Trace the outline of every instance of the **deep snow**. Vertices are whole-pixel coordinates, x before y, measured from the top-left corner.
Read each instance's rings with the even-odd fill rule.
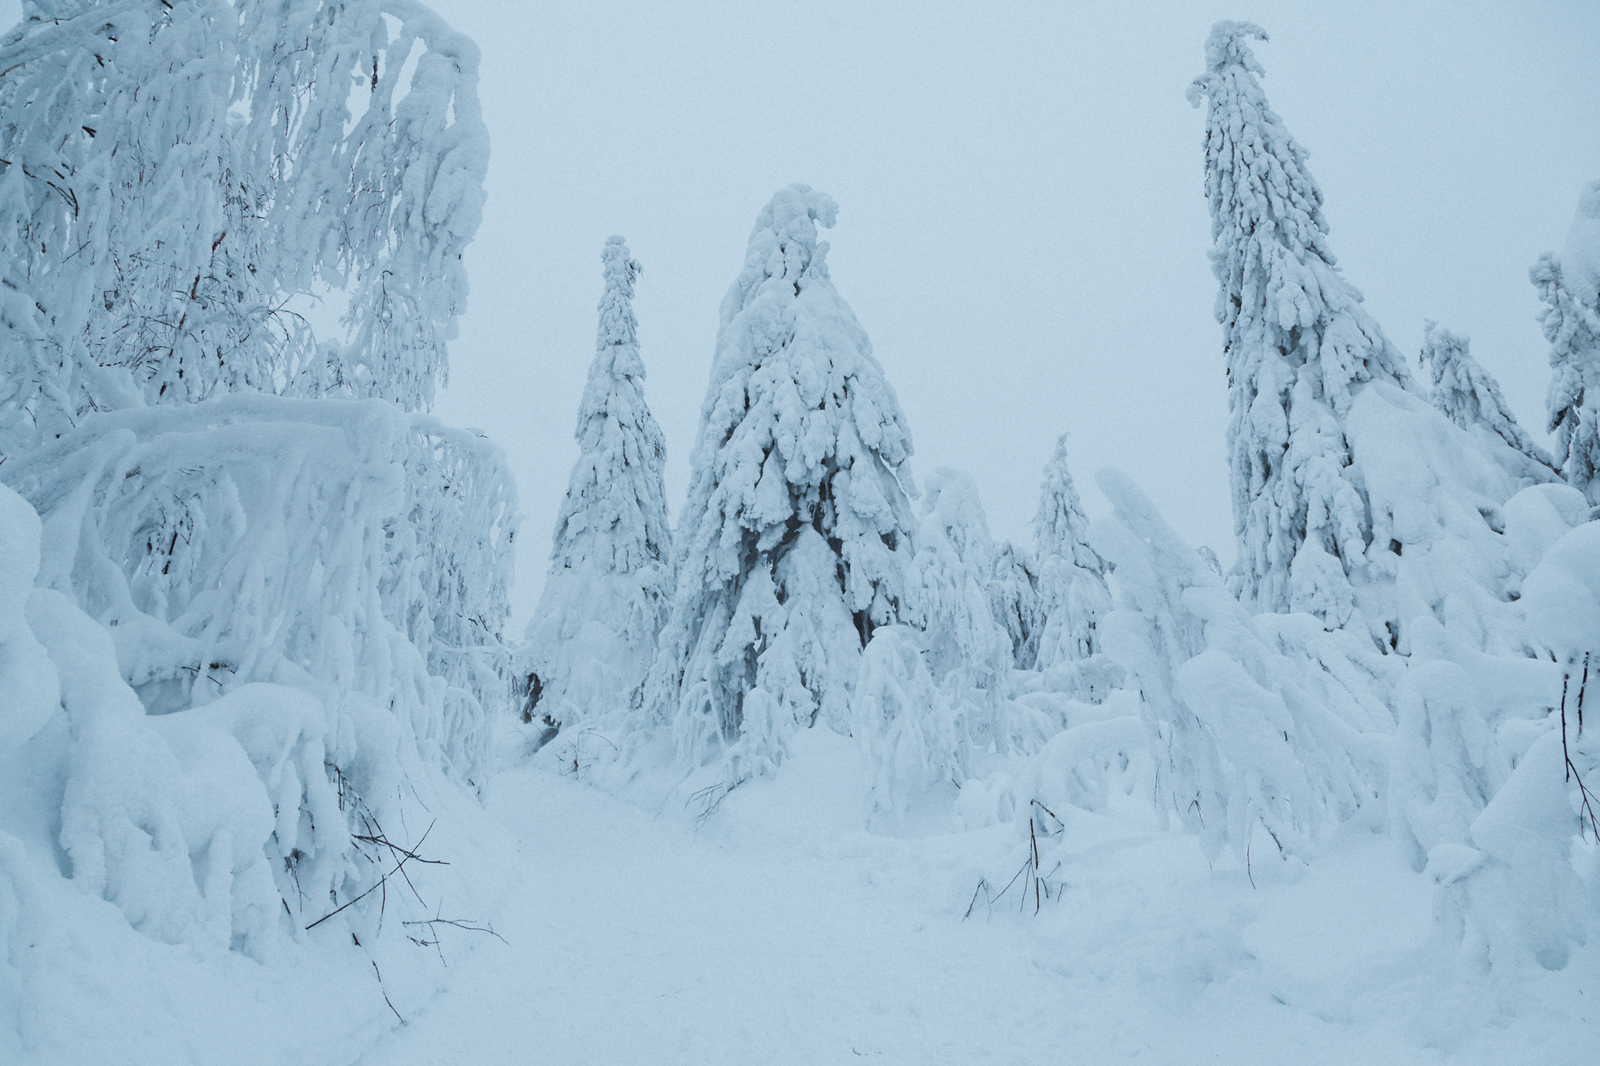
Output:
[[[831,1063],[864,1057],[886,1062],[1396,1063],[1582,1063],[1593,1050],[1600,957],[1581,950],[1564,971],[1528,975],[1506,991],[1456,976],[1447,955],[1430,952],[1432,885],[1409,869],[1388,840],[1352,824],[1298,875],[1281,863],[1209,866],[1194,835],[1157,829],[1138,796],[1121,797],[1114,815],[1062,810],[1067,829],[1045,853],[1065,891],[1036,911],[1016,890],[963,918],[980,877],[1002,886],[1028,853],[1013,824],[969,831],[932,809],[869,825],[868,768],[852,741],[821,729],[801,733],[783,775],[742,784],[703,822],[696,807],[658,801],[667,780],[637,779],[615,796],[574,774],[560,743],[493,780],[489,812],[519,839],[512,891],[494,925],[507,943],[480,938],[471,954],[452,958],[450,990],[394,1028],[359,1061],[364,1066],[461,1063]]]

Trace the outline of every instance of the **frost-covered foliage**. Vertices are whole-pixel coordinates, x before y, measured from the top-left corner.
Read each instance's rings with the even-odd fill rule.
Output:
[[[1238,552],[1236,584],[1244,599],[1259,610],[1310,612],[1332,627],[1349,623],[1358,611],[1356,590],[1372,537],[1359,467],[1353,463],[1343,424],[1361,384],[1376,380],[1412,388],[1404,362],[1360,304],[1360,295],[1339,273],[1327,242],[1321,192],[1305,166],[1307,154],[1270,109],[1257,79],[1263,72],[1246,41],[1267,36],[1253,23],[1217,22],[1206,45],[1207,70],[1188,90],[1191,103],[1207,102],[1206,187],[1213,223],[1212,267],[1221,284],[1215,315],[1224,328],[1229,394],[1228,452]]]
[[[0,716],[0,988],[25,1017],[0,1013],[0,1046],[9,1046],[16,1025],[33,1050],[61,1045],[63,1034],[40,1031],[28,1019],[53,1014],[40,997],[81,1004],[81,992],[60,983],[68,943],[84,934],[85,914],[61,904],[63,897],[102,897],[143,937],[189,948],[191,960],[235,950],[264,963],[283,963],[293,943],[319,939],[327,947],[373,951],[383,925],[430,917],[415,896],[368,891],[426,836],[427,823],[406,828],[403,812],[449,818],[449,796],[441,791],[439,739],[415,732],[416,717],[393,714],[381,698],[281,664],[273,681],[233,683],[194,706],[154,715],[120,674],[131,648],[53,587],[34,587],[35,567],[47,579],[63,561],[55,541],[71,533],[60,522],[42,522],[15,492],[0,485],[0,546],[9,562],[0,598],[0,681],[9,695]],[[437,891],[442,868],[410,870],[421,893]]]
[[[691,487],[677,534],[679,561],[676,596],[645,691],[647,716],[655,722],[671,722],[681,750],[696,759],[727,747],[732,780],[760,773],[781,761],[789,733],[821,720],[844,731],[861,652],[877,627],[902,621],[908,582],[908,535],[914,521],[906,488],[911,439],[896,399],[859,323],[830,280],[816,226],[832,226],[837,210],[834,200],[800,184],[779,191],[756,219],[741,272],[723,300],[714,364],[692,459]]]
[[[1039,642],[1046,619],[1038,586],[1038,569],[1032,553],[1024,546],[1005,541],[995,545],[986,588],[993,616],[1005,631],[1010,642],[1014,666],[1021,670],[1031,670],[1036,666]]]
[[[5,464],[5,480],[29,499],[45,521],[45,551],[38,583],[70,596],[114,637],[122,673],[152,714],[199,706],[251,682],[281,682],[362,695],[391,712],[461,780],[482,783],[487,712],[505,707],[510,692],[502,643],[516,500],[503,459],[494,445],[381,401],[292,400],[258,396],[234,396],[176,408],[140,408],[100,415],[50,446]]]
[[[985,586],[993,565],[994,550],[975,483],[965,473],[941,467],[925,481],[921,519],[915,535],[915,589],[911,599],[917,626],[921,629],[925,660],[934,682],[958,717],[957,740],[962,749],[953,756],[959,765],[970,765],[971,753],[992,751],[1001,754],[1038,749],[1050,732],[1047,718],[1011,700],[1012,646],[1005,629],[996,621]]]
[[[1142,695],[1141,711],[1155,768],[1156,805],[1159,815],[1197,832],[1211,857],[1227,845],[1247,860],[1251,852],[1308,858],[1318,837],[1379,798],[1385,769],[1383,737],[1395,728],[1386,701],[1401,664],[1379,653],[1363,635],[1326,631],[1311,615],[1248,615],[1194,550],[1184,543],[1129,480],[1113,471],[1101,471],[1098,483],[1115,508],[1112,518],[1094,527],[1094,543],[1115,569],[1118,603],[1101,627],[1109,653],[1125,666]]]
[[[527,630],[528,711],[568,725],[590,714],[628,706],[635,699],[647,673],[672,592],[672,556],[663,478],[666,442],[643,397],[644,366],[640,358],[632,300],[639,264],[632,260],[622,237],[611,237],[602,252],[605,285],[600,304],[596,349],[574,431],[580,450],[556,524],[549,573],[541,599]]]
[[[1557,465],[1520,425],[1510,410],[1496,380],[1471,356],[1469,339],[1439,327],[1435,321],[1425,322],[1425,339],[1419,362],[1430,371],[1434,406],[1454,423],[1470,433],[1490,432],[1530,461],[1520,465],[1518,473],[1534,481],[1553,481],[1560,475]]]
[[[1099,651],[1096,630],[1100,618],[1110,609],[1111,599],[1105,580],[1105,563],[1087,542],[1089,524],[1076,491],[1067,460],[1067,434],[1062,434],[1045,469],[1033,528],[1044,625],[1039,637],[1037,666],[1044,670],[1056,665],[1088,659]]]
[[[1594,788],[1600,771],[1600,742],[1581,712],[1591,683],[1600,679],[1592,668],[1600,637],[1600,524],[1585,522],[1578,507],[1578,524],[1550,545],[1523,587],[1531,639],[1549,649],[1554,660],[1489,658],[1442,649],[1439,659],[1412,671],[1410,691],[1401,699],[1403,759],[1413,769],[1393,786],[1409,806],[1395,833],[1438,885],[1435,909],[1439,934],[1447,945],[1458,944],[1468,972],[1514,973],[1530,960],[1549,970],[1566,966],[1571,947],[1600,932],[1600,901],[1574,868],[1578,838],[1600,839]],[[1559,534],[1565,520],[1529,506],[1530,535],[1546,540]],[[1571,489],[1547,487],[1531,503],[1558,504]],[[1407,714],[1417,722],[1406,730]]]
[[[1568,482],[1586,494],[1591,503],[1600,503],[1600,490],[1592,486],[1600,475],[1600,181],[1585,187],[1562,256],[1544,255],[1529,273],[1545,307],[1540,316],[1544,333],[1551,346],[1552,377],[1547,398],[1548,430],[1556,434],[1559,464]]]
[[[987,588],[994,552],[975,482],[963,472],[939,467],[926,479],[921,505],[922,517],[915,535],[915,611],[934,682],[955,692],[958,699],[987,703],[1004,695],[1011,666],[1011,643],[991,611]]]
[[[971,750],[963,735],[964,725],[959,704],[936,685],[924,658],[923,634],[913,627],[898,624],[878,627],[864,650],[851,704],[850,733],[864,746],[875,769],[871,794],[878,810],[903,811],[912,799],[943,783],[961,785],[971,772]]]
[[[24,21],[0,41],[0,379],[0,452],[8,454],[67,430],[92,411],[200,400],[228,391],[377,396],[414,410],[430,403],[467,292],[460,254],[479,226],[488,145],[476,98],[477,47],[412,0],[361,0],[351,3],[227,0],[110,3],[38,1],[24,4]],[[343,311],[341,336],[319,338],[305,316],[323,296]]]
[[[1506,509],[1513,497],[1534,479],[1524,476],[1528,460],[1494,434],[1464,431],[1445,419],[1430,403],[1386,383],[1374,381],[1355,396],[1345,420],[1345,437],[1365,485],[1372,537],[1361,595],[1365,618],[1382,628],[1382,643],[1403,654],[1410,652],[1409,629],[1421,617],[1433,618],[1471,647],[1499,654],[1527,654],[1531,649],[1516,597],[1530,561],[1519,560]]]

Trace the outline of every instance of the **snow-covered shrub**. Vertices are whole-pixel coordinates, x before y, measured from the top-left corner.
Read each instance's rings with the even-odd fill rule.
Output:
[[[1600,525],[1589,521],[1575,527],[1552,546],[1522,585],[1531,641],[1549,650],[1555,661],[1466,655],[1453,690],[1419,673],[1416,685],[1427,700],[1438,700],[1449,714],[1430,713],[1426,726],[1412,729],[1412,763],[1441,770],[1423,822],[1413,810],[1406,826],[1419,848],[1427,848],[1427,869],[1437,884],[1436,915],[1447,944],[1461,944],[1463,961],[1474,971],[1514,972],[1530,958],[1548,970],[1565,966],[1571,946],[1600,931],[1600,885],[1585,884],[1574,867],[1574,844],[1584,834],[1600,841],[1599,746],[1592,720],[1584,722],[1584,704],[1600,674],[1591,669],[1600,638]]]
[[[488,144],[476,97],[477,48],[422,5],[407,0],[289,3],[282,0],[185,0],[175,3],[40,2],[24,3],[24,19],[0,45],[0,321],[0,451],[8,455],[69,428],[90,411],[199,400],[227,391],[321,393],[329,390],[389,398],[413,410],[430,402],[467,290],[460,254],[479,224]],[[317,299],[335,293],[344,309],[342,337],[318,339],[306,316]]]
[[[500,631],[504,623],[515,500],[501,455],[493,445],[382,401],[297,400],[239,395],[173,409],[146,408],[99,415],[49,446],[5,465],[6,479],[44,516],[46,544],[39,582],[70,596],[113,635],[123,673],[152,714],[202,705],[250,681],[302,684],[364,694],[403,720],[409,733],[463,781],[482,782],[488,711],[504,707],[509,695]]]
[[[1518,606],[1512,601],[1517,577],[1509,558],[1504,506],[1533,479],[1522,474],[1529,466],[1524,456],[1493,434],[1467,432],[1447,420],[1431,405],[1387,383],[1374,382],[1355,393],[1344,422],[1352,460],[1360,467],[1369,509],[1368,533],[1373,540],[1366,554],[1360,598],[1367,619],[1384,621],[1385,643],[1405,654],[1410,648],[1409,628],[1417,618],[1432,616],[1474,648],[1497,653],[1524,654],[1529,646]]]
[[[819,721],[843,732],[862,650],[877,627],[903,621],[913,518],[907,492],[911,440],[898,404],[865,334],[829,278],[817,225],[832,226],[838,208],[830,198],[801,184],[781,189],[756,219],[742,271],[723,300],[715,360],[692,459],[691,487],[676,536],[679,563],[676,595],[645,690],[645,726],[670,723],[682,753],[696,761],[726,750],[733,781],[761,772],[782,760],[788,735]]]
[[[1036,665],[1039,642],[1046,619],[1038,587],[1038,569],[1032,554],[1026,547],[1005,540],[994,547],[986,588],[993,616],[1005,631],[1012,649],[1013,665],[1017,670],[1033,670]]]
[[[0,692],[7,694],[0,706],[0,752],[26,743],[55,711],[60,698],[59,683],[42,646],[33,635],[24,614],[40,564],[40,521],[31,507],[14,492],[0,484],[0,557],[6,561],[0,568]]]
[[[878,626],[864,651],[851,705],[850,732],[865,746],[876,770],[871,793],[877,809],[903,811],[910,801],[939,783],[962,784],[970,771],[970,748],[964,741],[957,703],[936,685],[924,661],[923,634],[908,625]]]
[[[1306,857],[1320,834],[1381,797],[1386,735],[1394,730],[1385,701],[1400,664],[1381,655],[1363,636],[1326,631],[1313,616],[1249,616],[1196,551],[1183,542],[1127,477],[1107,469],[1097,476],[1102,490],[1115,506],[1114,515],[1092,529],[1093,544],[1114,568],[1118,607],[1101,624],[1108,653],[1125,667],[1142,696],[1141,712],[1155,765],[1157,810],[1198,833],[1209,854],[1215,855],[1226,845],[1246,857],[1260,829],[1279,855]]]
[[[620,237],[611,237],[603,250],[605,285],[600,304],[596,351],[578,414],[575,434],[581,449],[557,520],[546,585],[526,632],[522,671],[528,688],[526,710],[568,726],[587,716],[629,707],[639,696],[671,598],[673,583],[671,544],[663,479],[666,442],[643,397],[644,372],[631,303],[639,267]]]
[[[1037,667],[1045,669],[1090,658],[1100,650],[1095,631],[1101,616],[1111,609],[1111,597],[1105,581],[1105,563],[1087,542],[1089,527],[1067,463],[1066,434],[1062,435],[1044,472],[1034,527],[1036,564],[1044,624],[1038,639]]]
[[[957,742],[971,751],[952,755],[958,765],[969,765],[973,754],[991,751],[1001,754],[1036,750],[1059,724],[1011,699],[1012,645],[1005,630],[996,622],[985,586],[995,552],[975,483],[965,473],[940,467],[924,483],[922,518],[915,535],[913,606],[930,675],[958,716]]]
[[[0,934],[25,917],[19,910],[59,877],[115,905],[134,929],[154,939],[210,952],[241,951],[267,963],[337,909],[342,936],[366,937],[383,922],[382,906],[353,906],[420,838],[403,833],[389,837],[383,824],[401,825],[399,809],[418,787],[437,802],[437,760],[421,760],[408,723],[370,696],[299,676],[290,683],[241,683],[199,707],[151,715],[122,675],[112,634],[60,591],[31,584],[24,610],[10,594],[3,605],[8,645],[30,640],[39,652],[30,662],[35,691],[54,698],[10,706],[0,764],[11,778],[0,828],[0,898],[13,901],[0,907]],[[25,579],[38,555],[41,522],[13,490],[0,485],[0,537]],[[0,941],[0,970],[22,957]],[[387,906],[422,916],[398,898]]]

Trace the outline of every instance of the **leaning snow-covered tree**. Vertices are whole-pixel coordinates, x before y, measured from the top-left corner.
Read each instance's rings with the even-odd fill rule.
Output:
[[[1600,478],[1600,181],[1585,187],[1562,256],[1544,255],[1529,273],[1545,306],[1541,319],[1545,336],[1551,345],[1552,378],[1547,399],[1548,429],[1556,434],[1561,468],[1569,483],[1585,493],[1591,503],[1600,503],[1600,490],[1595,484]]]
[[[1061,435],[1044,473],[1038,510],[1034,520],[1035,548],[1044,621],[1038,644],[1037,665],[1042,669],[1062,663],[1087,659],[1101,650],[1096,632],[1099,619],[1110,610],[1112,601],[1105,579],[1106,563],[1088,543],[1089,524],[1076,491],[1067,461],[1066,434]]]
[[[848,701],[863,649],[876,627],[901,621],[907,583],[908,535],[914,521],[905,485],[912,439],[864,331],[830,279],[816,225],[832,226],[838,209],[832,199],[801,184],[779,190],[755,221],[742,270],[723,301],[715,360],[693,455],[690,492],[676,536],[679,547],[678,587],[646,690],[646,710],[653,721],[671,723],[681,751],[696,762],[726,750],[730,782],[764,772],[782,760],[790,734],[819,721],[847,730]]]
[[[479,226],[488,143],[476,100],[477,47],[412,0],[300,5],[270,0],[30,3],[21,24],[0,42],[0,157],[0,448],[9,454],[68,429],[92,411],[198,400],[226,391],[379,396],[415,409],[430,402],[467,289],[460,254]],[[341,328],[319,337],[306,316],[325,297],[344,310]]]
[[[1378,379],[1408,390],[1412,384],[1403,360],[1362,307],[1360,294],[1340,275],[1328,245],[1320,190],[1305,166],[1307,154],[1268,105],[1257,78],[1263,72],[1246,40],[1267,35],[1253,23],[1217,22],[1206,44],[1207,70],[1188,89],[1191,103],[1207,102],[1205,186],[1213,221],[1212,267],[1220,285],[1215,315],[1224,327],[1230,413],[1227,436],[1238,558],[1234,584],[1246,602],[1266,611],[1307,611],[1331,626],[1343,625],[1357,613],[1356,592],[1372,533],[1363,487],[1343,425],[1357,387]]]
[[[596,351],[580,406],[575,434],[580,450],[556,524],[548,580],[526,635],[526,710],[568,725],[586,715],[629,705],[639,691],[651,661],[672,592],[670,536],[663,483],[665,440],[643,397],[644,367],[640,357],[632,299],[639,268],[621,237],[611,237],[603,249],[604,289],[600,303]]]
[[[1533,481],[1544,482],[1555,480],[1560,474],[1552,458],[1522,428],[1506,403],[1497,381],[1470,353],[1469,340],[1437,325],[1430,320],[1425,323],[1424,347],[1418,359],[1430,372],[1435,407],[1454,423],[1470,433],[1482,430],[1494,434],[1527,461],[1518,464],[1520,473]]]

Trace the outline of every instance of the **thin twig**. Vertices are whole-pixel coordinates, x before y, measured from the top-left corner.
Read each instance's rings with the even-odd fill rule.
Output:
[[[408,861],[415,856],[415,852],[408,852],[398,862],[396,868],[383,875],[379,882],[362,893],[306,927],[307,932],[359,901],[384,884],[388,877],[395,873]],[[431,823],[428,829],[424,833],[417,846],[420,847],[427,837],[435,823]],[[443,864],[440,860],[418,860]]]

